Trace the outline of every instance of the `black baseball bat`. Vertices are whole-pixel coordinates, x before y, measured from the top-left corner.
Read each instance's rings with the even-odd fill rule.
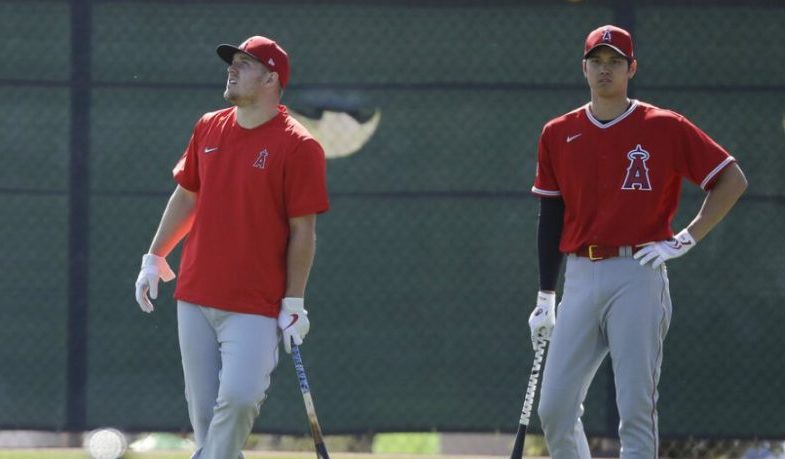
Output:
[[[533,403],[541,371],[542,362],[547,345],[547,341],[540,338],[537,343],[533,364],[525,396],[519,424],[510,459],[523,459],[524,455],[524,445],[532,410]]]

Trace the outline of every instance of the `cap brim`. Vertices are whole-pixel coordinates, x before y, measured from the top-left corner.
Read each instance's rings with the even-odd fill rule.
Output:
[[[633,59],[633,58],[625,54],[622,50],[617,47],[607,43],[601,43],[596,45],[591,48],[586,52],[585,51],[584,58],[585,58],[590,54],[596,49],[602,46],[604,46],[608,47],[612,49],[621,55],[628,59]]]
[[[220,44],[216,49],[217,54],[222,60],[231,65],[233,60],[233,56],[238,52],[245,54],[255,59],[257,59],[256,57],[244,51],[233,45],[225,44]]]

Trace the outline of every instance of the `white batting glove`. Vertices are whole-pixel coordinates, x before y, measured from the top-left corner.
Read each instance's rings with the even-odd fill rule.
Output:
[[[156,299],[158,295],[158,286],[159,280],[167,282],[175,278],[175,274],[168,264],[165,258],[152,254],[147,253],[143,257],[141,269],[135,285],[135,292],[136,300],[140,307],[143,311],[149,313],[153,311],[154,307],[147,294],[149,293],[150,298]]]
[[[295,345],[301,345],[310,328],[310,323],[307,316],[307,312],[304,308],[304,298],[287,297],[282,299],[281,310],[278,317],[278,325],[282,332],[284,348],[287,353],[291,353],[291,343],[293,339]]]
[[[656,269],[666,261],[674,258],[681,257],[697,244],[686,228],[677,234],[674,238],[667,240],[649,243],[634,254],[634,258],[640,261],[642,266],[650,262],[653,269]]]
[[[549,340],[554,327],[556,318],[555,311],[556,306],[555,304],[556,296],[555,292],[549,292],[539,291],[537,297],[537,303],[529,318],[528,322],[531,330],[531,337],[533,346],[536,351],[537,343],[539,339]]]

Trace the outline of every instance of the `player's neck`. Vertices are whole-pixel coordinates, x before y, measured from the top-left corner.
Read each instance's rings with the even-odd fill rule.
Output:
[[[265,103],[242,105],[237,105],[236,114],[237,125],[247,129],[252,129],[265,123],[272,119],[278,115],[278,105],[277,101],[270,101]]]
[[[591,100],[590,109],[595,118],[601,121],[613,120],[625,112],[629,107],[631,103],[630,99],[625,95],[620,97],[606,98],[593,95]]]

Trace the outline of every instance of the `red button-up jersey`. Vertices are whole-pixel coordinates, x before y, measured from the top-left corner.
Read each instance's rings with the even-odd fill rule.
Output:
[[[559,249],[566,254],[586,245],[597,244],[612,246],[634,245],[646,242],[667,239],[673,236],[671,224],[679,202],[682,177],[706,190],[710,189],[721,170],[736,160],[724,149],[682,115],[634,100],[628,110],[610,122],[602,123],[593,116],[588,104],[550,121],[544,127],[539,141],[537,172],[532,192],[543,197],[562,197],[565,204],[564,224]]]
[[[326,161],[322,148],[298,122],[289,116],[284,106],[280,106],[278,116],[253,129],[245,129],[236,123],[236,107],[206,114],[197,122],[188,146],[173,171],[176,182],[186,189],[197,193],[195,221],[184,245],[175,297],[193,303],[231,311],[277,317],[286,282],[286,257],[289,233],[288,218],[324,212],[329,208],[326,187]]]

